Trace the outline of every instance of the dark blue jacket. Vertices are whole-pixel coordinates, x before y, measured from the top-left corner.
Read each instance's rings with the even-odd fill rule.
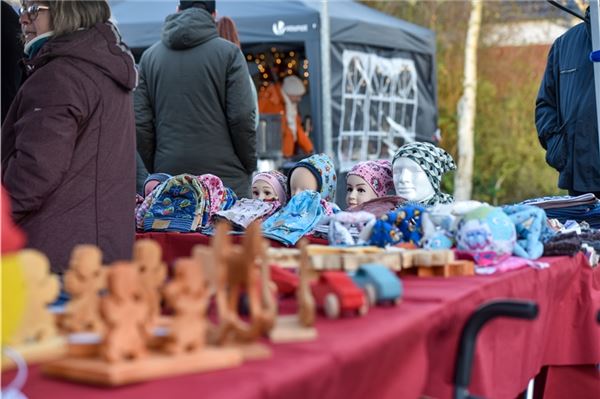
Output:
[[[535,121],[540,142],[546,150],[546,162],[560,172],[558,187],[583,192],[600,192],[600,163],[594,82],[593,64],[589,59],[591,44],[590,12],[588,7],[586,14],[586,22],[578,24],[556,39],[549,52],[546,70],[541,84],[536,102]]]

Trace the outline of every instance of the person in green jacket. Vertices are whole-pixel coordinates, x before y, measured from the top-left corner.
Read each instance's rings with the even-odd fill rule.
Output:
[[[184,173],[198,175],[210,173],[216,175],[240,197],[248,197],[252,172],[256,169],[256,141],[255,108],[248,68],[242,53],[236,45],[219,37],[215,22],[215,1],[180,1],[178,12],[167,17],[160,40],[143,53],[139,64],[140,82],[135,94],[137,149],[149,173],[163,172],[173,175]]]

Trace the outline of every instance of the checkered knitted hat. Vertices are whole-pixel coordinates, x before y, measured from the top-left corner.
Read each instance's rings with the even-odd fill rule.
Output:
[[[424,170],[435,191],[435,195],[427,202],[427,206],[439,203],[449,203],[454,201],[453,197],[446,193],[441,192],[440,185],[442,176],[449,171],[456,169],[456,165],[453,160],[450,154],[444,150],[430,143],[424,142],[415,142],[406,144],[399,148],[393,159],[392,164],[399,158],[408,158],[414,161]]]

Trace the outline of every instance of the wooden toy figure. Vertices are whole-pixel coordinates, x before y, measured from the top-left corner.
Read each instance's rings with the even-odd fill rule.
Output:
[[[178,259],[175,265],[175,278],[164,288],[164,294],[167,305],[173,309],[175,313],[170,327],[170,331],[165,348],[170,353],[175,354],[203,349],[205,345],[207,324],[205,317],[208,305],[209,295],[202,272],[201,264],[196,259]]]
[[[300,264],[299,268],[300,280],[297,291],[298,311],[299,320],[302,325],[306,327],[310,327],[314,326],[316,311],[316,307],[315,300],[312,294],[309,281],[310,267],[310,262],[308,252],[307,250],[308,240],[302,238],[298,245],[301,251],[300,258]]]
[[[116,262],[108,269],[108,295],[102,298],[100,309],[102,317],[106,321],[107,329],[105,337],[101,347],[101,352],[104,358],[111,363],[143,357],[147,354],[146,346],[149,317],[149,306],[145,299],[144,290],[138,270],[133,262]]]
[[[47,257],[39,251],[30,249],[20,251],[20,257],[24,281],[26,285],[25,311],[22,318],[21,326],[13,338],[13,344],[23,344],[37,342],[41,342],[56,336],[56,329],[54,317],[47,309],[47,305],[55,300],[59,292],[59,282],[56,276],[50,274],[50,265]]]
[[[261,234],[260,223],[254,222],[248,228],[241,247],[232,245],[228,234],[229,227],[225,222],[217,225],[212,245],[214,253],[214,260],[217,273],[217,304],[219,316],[219,329],[217,341],[220,344],[236,342],[241,343],[248,343],[257,339],[260,335],[265,334],[273,327],[276,311],[276,304],[267,284],[261,284],[259,273],[266,273],[266,266],[265,261],[266,246]],[[250,316],[250,322],[246,323],[240,319],[238,312],[238,301],[243,290],[248,297]],[[261,291],[270,291],[261,295]]]
[[[134,262],[138,269],[149,308],[149,313],[151,325],[154,325],[160,315],[160,290],[165,281],[167,272],[166,265],[162,260],[162,249],[158,243],[149,239],[137,240],[134,246],[133,254]]]
[[[73,249],[68,270],[65,274],[64,281],[66,291],[72,296],[66,307],[62,325],[68,332],[92,332],[101,333],[105,327],[99,315],[99,292],[106,287],[106,278],[102,263],[102,255],[100,249],[93,245],[78,245]]]

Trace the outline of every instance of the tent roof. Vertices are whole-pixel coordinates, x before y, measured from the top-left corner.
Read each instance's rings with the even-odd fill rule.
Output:
[[[230,16],[236,23],[243,43],[304,41],[309,37],[316,37],[321,5],[319,1],[312,0],[280,1],[267,0],[255,1],[217,0],[217,14],[221,16]],[[370,45],[427,53],[435,53],[435,34],[427,29],[393,17],[351,0],[330,0],[329,5],[331,40],[340,42]],[[148,1],[112,0],[110,2],[114,18],[124,37],[125,42],[132,48],[143,48],[148,47],[160,39],[160,33],[165,17],[175,11],[178,1],[152,0]],[[290,25],[307,24],[308,32],[289,32],[282,36],[275,35],[272,28],[280,20]]]

